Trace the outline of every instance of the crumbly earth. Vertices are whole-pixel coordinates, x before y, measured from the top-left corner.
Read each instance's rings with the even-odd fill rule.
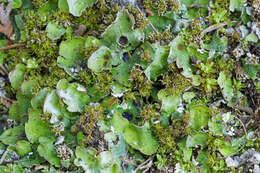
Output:
[[[0,172],[7,173],[15,172],[20,173],[64,173],[129,173],[148,172],[183,173],[188,172],[201,173],[244,172],[260,173],[260,63],[260,0],[72,0],[4,0],[0,6],[0,165]]]

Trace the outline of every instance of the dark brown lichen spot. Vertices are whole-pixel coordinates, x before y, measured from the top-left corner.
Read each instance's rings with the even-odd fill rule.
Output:
[[[110,58],[107,54],[106,56],[105,54],[104,59],[108,60]]]
[[[121,36],[118,41],[120,45],[126,45],[128,42],[128,38],[124,36]]]
[[[134,118],[133,117],[132,113],[128,112],[125,112],[121,115],[129,121],[130,121]]]
[[[128,52],[124,52],[126,53],[123,53],[123,61],[125,62],[129,62],[130,61],[130,57]]]
[[[178,50],[182,50],[183,48],[184,47],[180,44],[177,46]]]
[[[62,116],[58,116],[58,120],[60,121],[64,118]]]

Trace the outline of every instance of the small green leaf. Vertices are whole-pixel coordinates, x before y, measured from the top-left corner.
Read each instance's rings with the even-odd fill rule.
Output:
[[[97,0],[67,0],[69,9],[69,11],[72,15],[77,17],[81,16],[83,11],[89,6],[93,5]]]
[[[110,150],[114,155],[116,158],[125,156],[127,153],[127,146],[125,141],[124,136],[122,133],[120,136],[119,134],[119,139],[117,143],[118,144],[110,143],[109,146]]]
[[[112,125],[116,132],[119,133],[123,133],[125,128],[129,125],[129,124],[128,120],[122,117],[123,116],[119,114],[121,113],[116,112],[113,116],[112,121]]]
[[[51,13],[49,12],[57,9],[57,1],[55,0],[49,0],[41,6],[38,10],[38,12],[44,15],[44,13]]]
[[[258,36],[257,38],[256,34],[252,33],[248,35],[247,35],[245,39],[246,40],[250,42],[257,43],[258,41]]]
[[[107,47],[103,46],[102,46],[95,52],[94,52],[88,60],[88,68],[95,72],[101,72],[102,70],[109,69],[110,65],[110,61],[108,61],[112,59],[110,51]]]
[[[52,115],[50,121],[53,124],[61,121],[65,123],[65,127],[66,126],[69,124],[69,120],[67,120],[71,117],[73,117],[73,114],[67,111],[66,107],[64,105],[60,100],[55,90],[53,90],[46,96],[43,107],[43,112],[45,113],[49,113]]]
[[[182,36],[178,35],[170,44],[170,52],[168,58],[168,62],[171,63],[175,60],[178,67],[183,69],[182,73],[185,77],[193,79],[192,80],[193,85],[197,86],[201,83],[200,82],[198,78],[198,75],[193,75],[193,72],[192,67],[190,64],[190,56],[186,46],[185,45]]]
[[[21,126],[17,126],[6,130],[0,135],[0,141],[5,144],[8,145],[12,145],[16,144],[16,142],[22,139],[22,135],[24,134],[24,126],[20,125]]]
[[[11,73],[10,71],[9,77],[11,84],[12,87],[16,90],[18,90],[22,83],[24,78],[25,66],[22,64],[17,64],[15,68]]]
[[[218,115],[213,117],[212,116],[211,121],[210,119],[208,123],[209,129],[214,135],[222,135],[224,130],[224,124],[223,126],[222,122],[223,124],[222,117]]]
[[[179,94],[171,94],[166,90],[160,90],[158,93],[158,100],[159,98],[162,102],[161,111],[166,113],[171,114],[175,112],[181,101],[181,98]]]
[[[186,92],[183,94],[183,98],[185,102],[190,103],[192,99],[196,96],[194,92]]]
[[[20,8],[22,5],[22,0],[12,0],[12,9]]]
[[[173,19],[174,17],[174,13],[171,11],[169,11],[164,14],[160,15],[156,13],[155,12],[153,16],[148,16],[148,19],[156,29],[160,32],[162,32],[170,26],[173,26],[175,22]],[[146,29],[145,30],[146,33],[152,32],[153,31],[151,26],[148,25]]]
[[[79,64],[83,62],[82,56],[80,53],[83,48],[84,48],[85,40],[81,38],[74,38],[74,39],[61,42],[59,51],[59,55],[60,55],[57,60],[57,63],[59,67],[64,68],[67,73],[73,77],[77,76],[73,73],[72,68],[75,68],[79,66]]]
[[[205,146],[207,141],[208,135],[204,133],[198,133],[192,136],[188,136],[186,142],[186,147],[197,147],[199,144],[202,148],[203,147]]]
[[[220,87],[221,88],[224,99],[227,101],[229,106],[233,106],[234,104],[233,98],[238,98],[242,97],[242,96],[241,92],[235,90],[235,89],[232,84],[232,80],[226,71],[221,71],[223,72],[220,72],[218,79],[218,84]]]
[[[38,110],[31,110],[31,112],[29,114],[29,119],[27,123],[25,125],[25,132],[28,140],[32,143],[38,142],[39,137],[44,136],[51,136],[54,134],[51,130],[50,124],[46,121],[41,119],[40,116],[40,111]]]
[[[57,157],[56,149],[53,143],[55,142],[55,138],[51,137],[40,137],[39,140],[40,144],[37,149],[38,152],[40,156],[44,157],[50,164],[56,166],[56,167],[60,167],[61,166],[60,162],[60,158]]]
[[[243,6],[244,0],[230,0],[230,4],[229,8],[232,13],[233,11],[234,13],[235,9],[241,10]]]
[[[60,98],[63,99],[64,103],[68,105],[67,110],[71,112],[81,112],[83,111],[86,104],[90,102],[90,98],[86,93],[86,89],[82,86],[76,83],[72,83],[70,84],[66,79],[62,79],[58,82],[57,87],[57,93]]]
[[[259,72],[260,74],[260,64],[256,65],[252,64],[243,63],[243,69],[248,76],[250,78],[254,80],[258,78],[257,76]]]
[[[225,157],[231,156],[235,154],[236,154],[237,150],[238,152],[240,148],[245,143],[245,139],[242,137],[243,138],[239,138],[235,139],[232,141],[231,142],[219,140],[215,140],[215,145],[219,147],[218,148],[221,154]]]
[[[127,41],[127,42],[124,46],[127,51],[132,50],[143,40],[143,32],[139,29],[134,30],[133,28],[134,24],[134,17],[125,9],[118,12],[117,17],[114,23],[108,27],[104,33],[102,35],[102,40],[103,44],[112,50],[116,50],[119,44],[120,44],[119,41],[120,37],[126,37]]]
[[[91,148],[87,148],[87,149],[83,147],[77,147],[76,150],[76,160],[75,158],[74,163],[76,166],[80,166],[87,172],[92,173],[96,173],[98,171],[99,165],[98,160],[96,158],[97,151],[95,149]]]
[[[158,43],[154,43],[156,44],[148,45],[152,48],[147,50],[152,50],[148,52],[152,58],[153,62],[148,66],[144,72],[148,79],[154,81],[156,81],[158,76],[160,75],[167,70],[167,58],[169,53],[168,49],[169,50],[167,46],[160,46],[160,44]]]
[[[30,98],[28,97],[27,97],[20,92],[17,92],[16,99],[17,97],[17,101],[14,102],[11,107],[9,111],[9,114],[11,118],[17,121],[23,122],[27,121],[27,115],[28,111],[31,106],[30,102]]]
[[[31,104],[34,109],[38,109],[43,107],[44,102],[45,98],[50,91],[50,90],[49,88],[45,88],[41,90],[37,93],[36,94],[31,100]]]
[[[113,165],[115,161],[114,162],[114,158],[113,153],[112,153],[109,151],[104,151],[100,153],[97,159],[99,160],[99,165],[104,168],[105,167],[109,167]]]
[[[21,91],[23,95],[30,99],[31,99],[33,95],[32,91],[36,86],[37,88],[37,82],[35,81],[25,81],[21,86]]]
[[[152,134],[151,131],[144,126],[145,127],[138,127],[134,125],[130,124],[125,128],[124,135],[125,133],[125,136],[126,142],[134,148],[138,150],[144,154],[149,155],[153,154],[157,151],[158,147],[158,143]]]
[[[58,3],[58,7],[60,10],[65,12],[69,12],[69,8],[67,0],[59,0]]]
[[[56,40],[60,38],[66,31],[65,29],[57,24],[53,21],[52,21],[50,22],[49,22],[46,28],[47,36],[52,40]]]
[[[191,107],[189,113],[190,113],[190,117],[189,124],[190,125],[192,129],[197,130],[199,131],[200,129],[208,124],[208,120],[210,111],[209,108],[203,105],[199,105]]]
[[[23,156],[31,152],[32,150],[31,145],[28,141],[22,140],[20,141],[18,141],[15,146],[15,150],[19,156]]]
[[[192,155],[192,148],[184,148],[183,151],[183,159],[185,162],[189,162]]]

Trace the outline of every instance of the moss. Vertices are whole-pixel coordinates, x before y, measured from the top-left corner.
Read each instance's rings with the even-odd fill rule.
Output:
[[[83,70],[81,71],[80,71],[78,75],[78,79],[81,84],[85,86],[92,86],[94,83],[94,77],[91,71],[87,70]]]
[[[138,9],[133,6],[128,6],[127,8],[128,10],[133,16],[135,20],[135,23],[134,28],[141,28],[139,29],[144,30],[148,24],[150,22],[145,18],[144,14],[141,13]]]
[[[75,132],[82,131],[83,131],[84,134],[88,136],[88,139],[90,139],[94,137],[93,135],[92,137],[92,131],[93,131],[95,126],[97,126],[97,122],[104,119],[104,111],[103,107],[99,104],[94,104],[92,105],[88,105],[85,107],[85,111],[83,116],[82,114],[77,121],[72,127],[71,131],[75,133]]]
[[[171,31],[169,30],[171,29],[167,29],[162,32],[149,32],[147,35],[147,40],[148,40],[153,43],[158,42],[163,45],[165,45],[169,43],[171,43],[169,42],[173,39],[173,35]]]
[[[163,79],[161,81],[164,86],[168,89],[174,93],[181,93],[190,88],[190,83],[187,79],[177,72],[176,71],[174,72],[168,72],[163,75]],[[172,68],[174,67],[170,67],[168,68]],[[174,69],[177,70],[179,69]]]
[[[150,55],[148,50],[143,50],[140,56],[142,61],[150,63],[152,62],[152,57]]]
[[[213,5],[211,7],[212,11],[212,15],[209,16],[210,22],[211,24],[220,23],[224,21],[228,21],[230,17],[229,8],[229,1],[227,0],[215,0]]]
[[[158,139],[159,142],[161,147],[164,148],[166,153],[168,153],[172,151],[176,148],[175,137],[174,139],[175,134],[174,136],[174,131],[172,127],[171,126],[167,127],[162,127],[159,122],[158,124],[154,125],[154,133]]]
[[[149,105],[145,105],[142,109],[141,113],[140,114],[144,122],[146,122],[152,120],[157,121],[160,115],[160,114],[158,110],[159,110],[160,106],[155,104],[147,104]]]
[[[153,9],[159,13],[159,14],[163,14],[168,11],[170,11],[177,12],[179,8],[180,4],[179,1],[175,0],[143,0],[144,7],[147,9]]]
[[[95,88],[101,92],[102,93],[109,93],[111,89],[110,87],[113,81],[113,77],[111,73],[106,71],[104,72],[103,72],[96,74],[96,73],[94,74],[95,84]]]
[[[32,3],[36,9],[40,8],[41,6],[47,2],[49,1],[45,0],[32,0]]]
[[[148,80],[144,73],[143,69],[139,66],[135,66],[131,71],[131,76],[130,74],[131,79],[135,84],[135,86],[133,86],[133,89],[138,89],[139,91],[141,96],[143,97],[147,97],[151,95],[152,83],[152,82]]]

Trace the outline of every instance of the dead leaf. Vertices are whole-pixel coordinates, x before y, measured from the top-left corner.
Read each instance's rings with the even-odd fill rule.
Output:
[[[8,98],[0,96],[1,101],[4,106],[9,109],[11,108],[12,104],[14,101]]]
[[[1,5],[0,3],[0,19],[1,23],[0,28],[0,32],[4,33],[9,39],[13,33],[13,27],[9,17],[12,7],[12,5],[10,2],[5,9],[4,4],[3,2]]]
[[[237,61],[236,63],[235,61],[236,67],[235,72],[237,80],[238,79],[243,80],[247,78],[246,74],[243,69],[242,66],[242,62],[241,61]]]
[[[154,16],[154,13],[149,9],[145,9],[145,12],[150,16]]]
[[[78,29],[76,30],[75,31],[76,36],[83,36],[87,29],[85,25],[80,25]]]

